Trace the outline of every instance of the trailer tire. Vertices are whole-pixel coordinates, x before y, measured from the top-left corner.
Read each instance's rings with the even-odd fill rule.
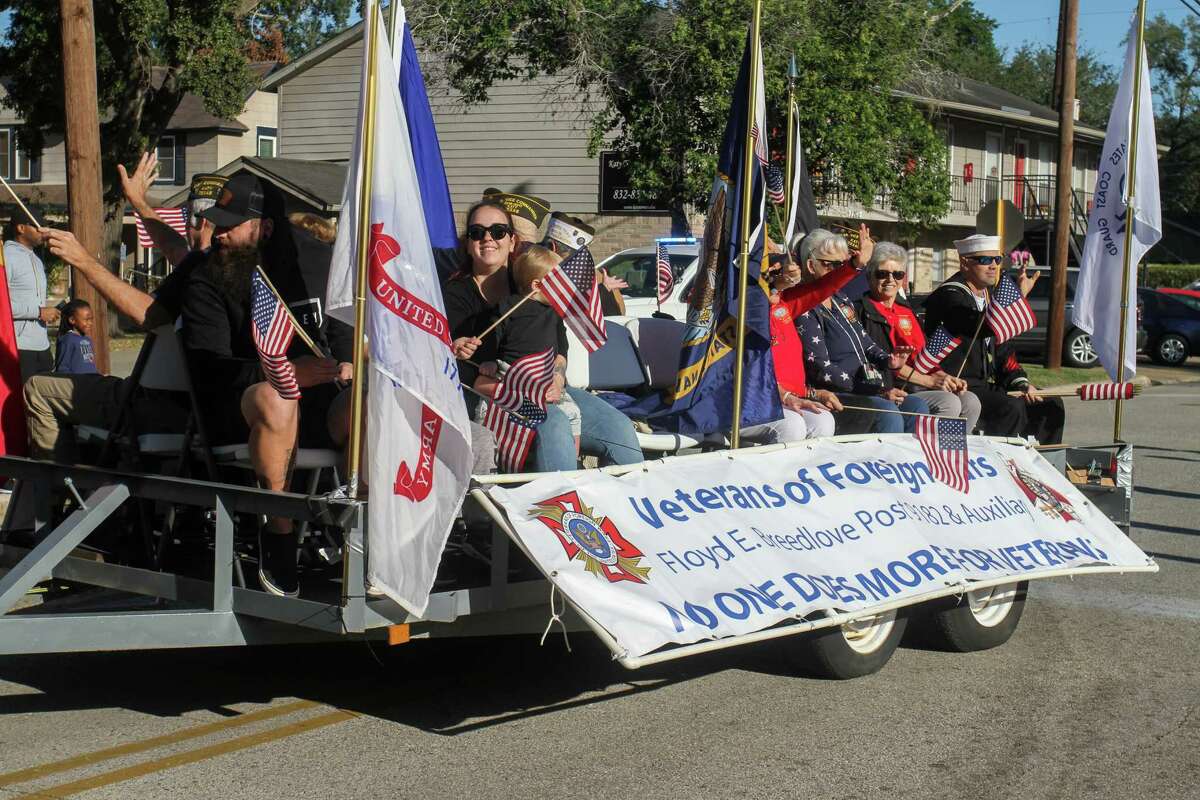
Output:
[[[898,611],[888,611],[876,616],[798,636],[791,652],[793,659],[802,670],[818,677],[837,680],[844,680],[865,676],[879,671],[892,657],[904,634],[908,618]]]
[[[1028,580],[965,593],[960,597],[951,597],[931,604],[923,625],[926,641],[937,649],[953,652],[973,652],[994,648],[1008,641],[1018,627],[1026,601]]]

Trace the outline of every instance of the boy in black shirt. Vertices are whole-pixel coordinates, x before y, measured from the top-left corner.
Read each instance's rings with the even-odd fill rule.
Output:
[[[542,279],[560,263],[560,257],[541,246],[531,246],[513,263],[512,274],[519,294],[514,294],[499,303],[496,309],[497,320],[513,310],[486,338],[476,357],[480,365],[480,372],[473,387],[490,398],[512,362],[525,356],[550,350],[565,359],[568,346],[564,322],[550,306],[540,290]],[[581,415],[578,407],[565,392],[557,392],[547,399],[566,415],[570,423],[577,454],[581,432]]]

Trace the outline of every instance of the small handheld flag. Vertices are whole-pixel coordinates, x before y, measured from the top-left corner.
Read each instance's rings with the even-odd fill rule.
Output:
[[[527,355],[515,361],[506,372],[503,381],[496,387],[493,399],[484,416],[484,425],[492,431],[497,441],[497,452],[501,468],[508,473],[522,470],[538,426],[546,419],[546,395],[553,381],[554,350],[548,350]]]
[[[920,444],[930,467],[933,478],[950,487],[965,494],[969,492],[968,464],[965,419],[923,415],[915,422],[914,435]]]
[[[934,333],[928,340],[924,348],[915,354],[913,364],[918,371],[928,374],[938,369],[942,361],[961,344],[962,340],[954,336],[943,326],[939,326]]]
[[[1104,400],[1129,399],[1140,393],[1142,386],[1131,382],[1121,383],[1101,383],[1083,384],[1077,388],[1076,393],[1083,401]]]
[[[155,213],[163,223],[182,236],[186,236],[187,228],[185,212],[183,207],[167,207],[154,209]],[[135,213],[136,228],[138,239],[138,244],[143,247],[153,247],[154,243],[148,232],[140,215]]]
[[[252,336],[267,379],[283,399],[299,399],[301,390],[296,380],[294,367],[285,357],[295,332],[291,317],[281,300],[269,286],[260,269],[256,266],[251,283]]]
[[[777,165],[769,164],[764,167],[764,172],[768,196],[772,203],[781,204],[785,201],[785,178],[782,170]]]
[[[561,263],[542,280],[542,291],[553,308],[578,337],[590,353],[603,346],[606,340],[606,334],[599,294],[596,285],[596,271],[594,259],[587,247],[583,247]]]
[[[986,310],[986,318],[995,336],[995,344],[1000,344],[1035,327],[1037,319],[1028,302],[1008,275],[1002,274]]]
[[[669,257],[667,246],[663,243],[659,242],[656,247],[657,298],[658,304],[661,308],[662,303],[669,299],[674,287],[674,276]]]

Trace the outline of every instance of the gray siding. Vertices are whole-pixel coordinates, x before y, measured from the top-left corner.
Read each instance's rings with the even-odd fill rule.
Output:
[[[362,52],[362,41],[358,40],[338,53],[296,76],[279,86],[279,152],[282,157],[311,160],[343,160],[348,159],[354,137],[357,113]]]

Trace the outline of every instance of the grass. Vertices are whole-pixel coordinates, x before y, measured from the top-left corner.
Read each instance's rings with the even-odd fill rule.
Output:
[[[1063,367],[1058,369],[1051,370],[1037,364],[1021,364],[1031,382],[1037,387],[1052,387],[1073,384],[1093,382],[1108,382],[1108,375],[1102,367],[1086,368]]]

